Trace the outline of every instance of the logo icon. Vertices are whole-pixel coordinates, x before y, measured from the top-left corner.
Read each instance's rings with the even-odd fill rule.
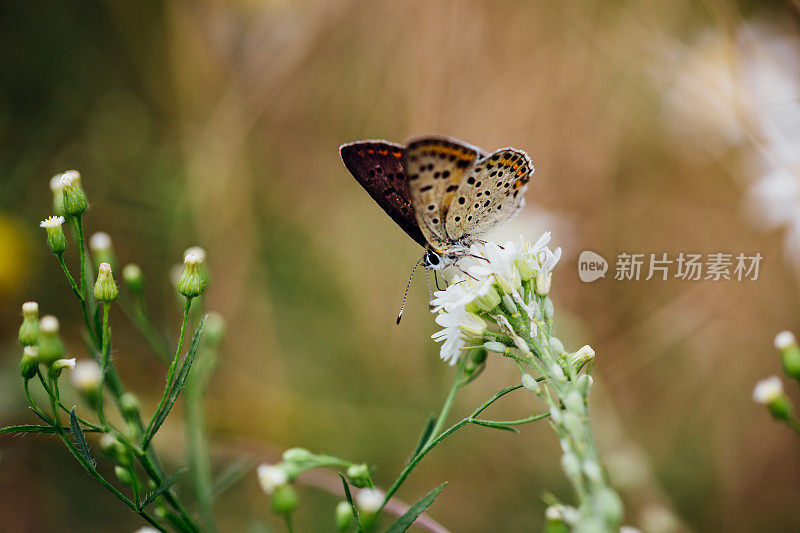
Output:
[[[578,261],[578,273],[580,280],[587,283],[595,281],[600,278],[604,278],[608,268],[608,262],[600,255],[592,251],[586,250],[580,253]]]

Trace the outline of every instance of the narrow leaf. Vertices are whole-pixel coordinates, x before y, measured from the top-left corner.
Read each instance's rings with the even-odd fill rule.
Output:
[[[346,478],[340,473],[339,473],[344,489],[345,494],[347,502],[350,504],[356,526],[359,533],[363,531],[358,511],[353,501],[352,497]]]
[[[252,470],[256,462],[248,458],[241,458],[234,461],[221,472],[217,475],[212,487],[212,497],[214,500],[234,485]]]
[[[154,501],[163,494],[168,491],[177,480],[179,476],[185,472],[186,468],[185,467],[173,473],[168,479],[145,498],[141,504],[140,508],[143,508]]]
[[[193,363],[198,348],[201,335],[206,321],[207,315],[202,318],[202,319],[195,333],[189,350],[168,394],[167,399],[162,408],[154,417],[154,422],[151,424],[150,429],[143,441],[143,447],[146,447],[155,435],[173,407],[183,387]]]
[[[74,406],[70,412],[70,426],[77,448],[86,461],[90,463],[93,467],[96,464],[91,455],[87,444],[85,438],[83,431],[80,426],[77,417],[75,408]]]
[[[494,422],[478,419],[473,419],[471,423],[485,427],[502,430],[510,431],[514,433],[519,433],[519,430],[512,426],[507,425],[502,423]]]
[[[435,415],[430,415],[426,424],[424,427],[414,452],[409,460],[409,462],[415,458],[420,452],[427,442],[430,437],[435,425],[436,419]]]
[[[9,426],[0,428],[0,433],[55,433],[59,431],[54,426],[35,425],[17,425],[15,426]],[[71,431],[71,428],[62,426],[61,431]],[[96,432],[96,430],[89,429],[85,429],[83,431]]]
[[[404,533],[414,522],[434,501],[445,487],[447,483],[445,482],[433,490],[415,504],[385,531],[388,533]]]

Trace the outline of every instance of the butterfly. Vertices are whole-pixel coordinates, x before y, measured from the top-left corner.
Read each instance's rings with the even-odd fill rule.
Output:
[[[382,140],[359,141],[342,145],[339,153],[347,169],[378,204],[408,235],[426,250],[422,260],[426,269],[441,270],[469,254],[470,245],[481,241],[479,237],[512,218],[524,207],[524,195],[534,168],[527,153],[516,148],[502,148],[488,154],[476,147],[459,140],[447,137],[425,136],[410,139],[403,145]]]

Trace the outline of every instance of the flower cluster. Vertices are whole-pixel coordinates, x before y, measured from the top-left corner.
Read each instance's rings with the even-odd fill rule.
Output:
[[[445,328],[432,336],[437,341],[444,341],[439,355],[451,365],[455,365],[465,350],[481,346],[487,341],[496,341],[505,334],[514,341],[513,346],[519,349],[524,357],[530,351],[523,341],[511,328],[503,311],[515,311],[519,307],[525,314],[530,325],[531,335],[535,337],[539,326],[543,320],[547,320],[547,311],[553,308],[548,296],[553,269],[561,257],[561,248],[549,249],[550,235],[548,231],[533,244],[526,242],[522,236],[516,241],[510,241],[501,246],[494,243],[482,245],[473,245],[470,251],[474,264],[466,265],[452,279],[445,291],[436,291],[432,306],[433,311],[438,313],[436,323]]]

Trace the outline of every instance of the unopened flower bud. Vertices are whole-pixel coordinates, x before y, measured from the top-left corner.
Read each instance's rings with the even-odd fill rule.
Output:
[[[351,484],[358,488],[362,488],[370,486],[371,482],[369,467],[365,464],[360,464],[358,465],[351,465],[346,472],[347,477]]]
[[[282,460],[289,462],[304,464],[314,459],[314,455],[306,449],[298,447],[286,449],[282,455]]]
[[[545,296],[549,294],[552,278],[552,273],[542,274],[540,273],[536,278],[536,293],[540,296]]]
[[[64,353],[64,347],[59,335],[59,324],[57,319],[51,314],[41,318],[39,325],[39,335],[38,346],[39,358],[42,363],[49,365],[62,357]]]
[[[789,401],[783,390],[783,386],[780,380],[777,376],[772,376],[757,383],[753,392],[753,399],[758,403],[766,405],[773,417],[779,420],[785,420],[789,418],[791,411],[791,406]]]
[[[120,409],[123,415],[126,419],[130,419],[134,417],[138,414],[140,406],[138,398],[132,392],[125,392],[120,398]]]
[[[521,281],[525,282],[529,281],[533,279],[535,275],[535,271],[533,269],[531,264],[527,261],[525,257],[520,257],[515,259],[514,263],[518,273]]]
[[[563,415],[562,424],[567,432],[576,437],[584,434],[584,429],[580,415],[577,414],[569,410],[564,410]]]
[[[621,522],[623,513],[623,506],[620,498],[612,489],[604,488],[596,497],[601,511],[607,524],[618,524]]]
[[[140,295],[144,289],[144,276],[142,270],[138,265],[131,263],[123,267],[122,274],[123,279],[129,291],[136,295]]]
[[[366,514],[374,514],[380,509],[384,496],[380,490],[373,488],[366,488],[359,491],[356,495],[356,505],[360,511]]]
[[[521,380],[523,387],[530,392],[538,395],[542,389],[534,377],[527,373],[524,373]]]
[[[776,335],[774,342],[776,349],[779,350],[783,367],[787,375],[795,379],[800,379],[800,347],[797,342],[795,337],[790,331],[783,331]]]
[[[596,460],[591,459],[587,459],[583,461],[583,471],[587,478],[594,483],[598,484],[603,482],[603,472]]]
[[[562,368],[558,363],[553,363],[550,368],[551,373],[554,379],[558,381],[566,381],[566,377]]]
[[[340,501],[335,508],[335,523],[338,530],[343,532],[349,530],[353,523],[353,512],[350,505],[347,501]]]
[[[484,349],[491,352],[500,353],[505,353],[508,348],[503,344],[499,342],[495,341],[488,341],[483,344]]]
[[[277,514],[287,515],[294,511],[298,504],[298,499],[295,490],[289,485],[281,485],[275,489],[271,499],[272,510]]]
[[[78,361],[70,376],[70,380],[77,391],[93,404],[97,399],[101,378],[100,366],[94,360],[86,360]]]
[[[223,342],[226,328],[226,322],[221,314],[212,311],[208,313],[203,334],[206,345],[210,347],[218,347]]]
[[[117,465],[114,470],[116,476],[123,484],[128,485],[133,485],[134,479],[129,470],[123,466]]]
[[[544,298],[543,308],[544,318],[551,321],[554,317],[555,310],[553,302],[549,297]]]
[[[53,212],[57,215],[65,216],[64,206],[63,191],[61,184],[61,180],[62,174],[57,174],[50,179],[50,186],[53,196]]]
[[[557,357],[563,355],[565,351],[563,344],[557,337],[550,337],[549,341],[549,345],[551,353]]]
[[[38,358],[38,348],[34,346],[25,346],[23,349],[23,354],[20,363],[20,373],[23,378],[27,380],[34,377],[38,368],[39,359]]]
[[[98,274],[94,287],[94,297],[100,302],[108,304],[116,300],[119,294],[118,289],[113,277],[111,265],[104,262],[99,265]]]
[[[594,360],[595,354],[594,350],[588,345],[585,345],[575,352],[567,355],[565,359],[568,365],[578,371],[584,366]]]
[[[128,465],[130,463],[130,459],[123,444],[110,434],[106,433],[100,438],[100,448],[107,457],[116,463]]]
[[[549,408],[550,418],[555,424],[561,424],[563,421],[563,415],[561,410],[557,407],[554,406]]]
[[[585,407],[584,398],[578,390],[571,390],[566,396],[563,401],[565,407],[572,412],[581,415],[585,414]]]
[[[65,220],[63,216],[51,216],[40,222],[39,226],[46,230],[47,241],[50,251],[57,255],[63,254],[67,247],[67,241],[62,226]]]
[[[74,369],[76,362],[76,358],[72,358],[68,359],[59,359],[54,362],[50,365],[49,374],[53,379],[57,380],[61,374],[64,369]]]
[[[93,234],[89,240],[89,248],[91,252],[94,265],[98,268],[101,263],[107,263],[111,265],[114,270],[116,268],[116,264],[112,241],[110,237],[107,233],[101,231]]]
[[[178,292],[188,298],[193,298],[201,295],[207,287],[208,279],[203,259],[199,254],[193,253],[188,253],[184,259],[184,269],[178,281]]]
[[[257,474],[258,480],[263,490],[268,494],[272,494],[275,490],[277,488],[286,484],[289,479],[287,473],[282,468],[265,463],[261,463],[257,469]]]
[[[37,345],[39,334],[38,302],[27,302],[22,305],[23,320],[19,329],[18,338],[20,343],[25,346]]]
[[[585,398],[587,397],[591,386],[593,383],[593,377],[587,374],[582,374],[578,379],[577,384],[577,388],[581,395]]]
[[[86,195],[81,186],[80,175],[77,171],[72,170],[63,173],[61,176],[61,185],[63,193],[63,206],[66,214],[72,216],[79,216],[87,210],[88,202]]]
[[[573,478],[577,477],[581,475],[580,462],[576,455],[572,452],[568,452],[562,455],[561,461],[562,467],[565,473],[569,478]]]

